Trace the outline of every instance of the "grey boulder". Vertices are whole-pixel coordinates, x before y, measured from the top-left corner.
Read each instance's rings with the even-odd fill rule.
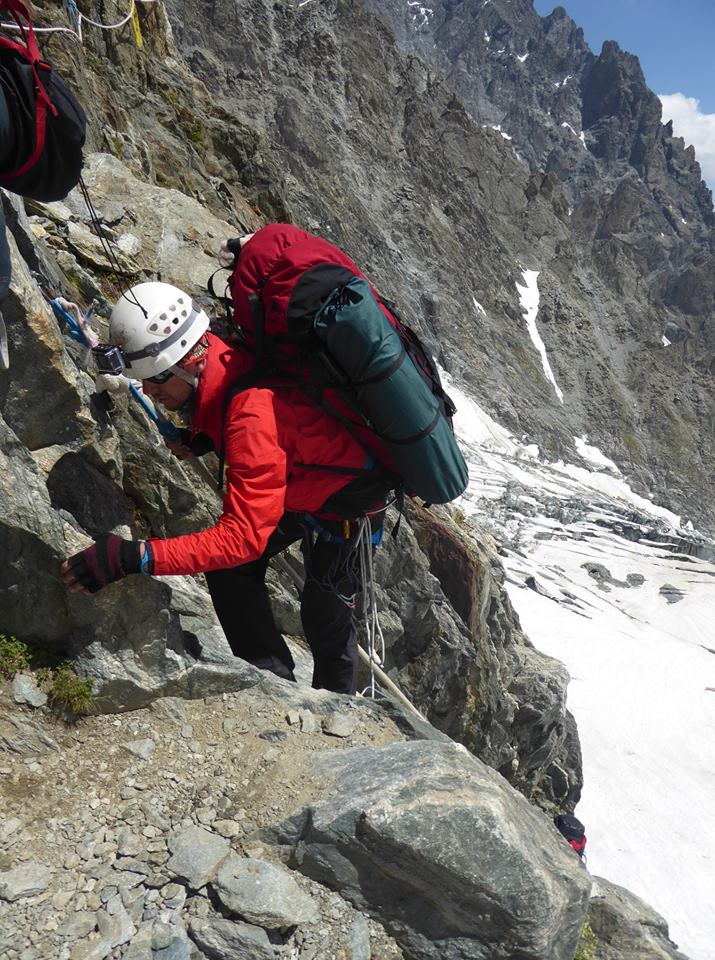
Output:
[[[0,874],[0,899],[13,902],[22,898],[34,896],[43,892],[47,889],[51,881],[52,871],[46,866],[36,863],[27,863]]]
[[[597,955],[600,960],[629,960],[634,957],[640,960],[689,960],[686,956],[677,950],[677,945],[670,940],[668,926],[664,918],[645,902],[629,891],[600,877],[595,877],[589,912],[589,921],[597,942]]]
[[[19,673],[14,678],[12,684],[12,694],[15,702],[21,704],[27,704],[34,707],[40,707],[46,705],[48,701],[48,696],[38,687],[36,679],[31,675]]]
[[[191,888],[200,889],[210,881],[221,863],[229,853],[230,847],[229,841],[200,827],[196,826],[177,831],[169,837],[168,845],[172,855],[165,867],[173,875],[185,879]]]
[[[499,776],[460,746],[429,742],[412,742],[326,753],[316,764],[316,778],[323,778],[323,790],[313,805],[300,811],[274,831],[266,832],[266,839],[294,845],[294,862],[305,874],[338,890],[360,910],[382,922],[410,959],[435,960],[573,960],[589,898],[592,879],[549,821]],[[334,787],[327,796],[326,782]]]
[[[274,960],[275,955],[265,930],[259,927],[236,921],[215,917],[203,919],[196,918],[191,921],[190,935],[202,952],[211,960]]]
[[[259,860],[233,856],[220,867],[212,886],[225,907],[249,922],[268,929],[276,929],[317,922],[319,915],[316,907],[311,898],[302,891],[296,882],[285,870]]]

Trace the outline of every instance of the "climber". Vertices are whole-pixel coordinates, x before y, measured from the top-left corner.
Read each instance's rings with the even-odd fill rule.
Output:
[[[190,410],[191,430],[184,444],[172,444],[178,456],[225,445],[226,489],[222,514],[215,526],[191,535],[134,542],[106,533],[91,546],[66,560],[61,571],[69,590],[93,593],[133,572],[159,575],[205,573],[215,610],[234,654],[285,679],[294,680],[294,660],[272,616],[265,580],[269,559],[295,541],[301,541],[307,578],[300,602],[303,627],[314,658],[313,687],[354,694],[357,680],[357,640],[353,614],[354,600],[361,587],[357,553],[357,517],[370,515],[373,543],[379,542],[387,486],[380,468],[372,468],[365,450],[339,421],[317,408],[296,388],[249,382],[254,359],[242,348],[229,346],[208,331],[208,316],[180,289],[162,282],[138,283],[120,298],[110,316],[109,345],[97,352],[98,363],[111,373],[119,356],[127,376],[142,381],[144,392],[168,411]],[[247,387],[233,394],[237,378],[243,377]]]

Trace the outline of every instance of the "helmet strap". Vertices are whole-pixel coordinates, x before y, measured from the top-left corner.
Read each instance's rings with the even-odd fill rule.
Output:
[[[198,387],[199,377],[192,374],[178,365],[174,365],[169,368],[172,374],[191,386],[195,389]]]

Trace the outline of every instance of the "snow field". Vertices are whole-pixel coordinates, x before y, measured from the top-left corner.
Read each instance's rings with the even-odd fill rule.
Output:
[[[583,752],[585,789],[576,813],[587,826],[589,870],[641,896],[668,920],[671,936],[692,960],[715,960],[715,688],[715,609],[715,563],[676,550],[698,550],[706,541],[674,513],[631,491],[614,464],[584,437],[574,438],[574,447],[589,467],[542,461],[536,445],[518,441],[444,377],[459,410],[454,424],[471,473],[468,489],[455,505],[485,525],[504,546],[508,592],[527,635],[540,650],[564,663],[572,676],[567,703],[577,721]],[[538,309],[537,273],[525,271],[522,304],[525,311]],[[525,586],[526,577],[533,575],[541,594]]]

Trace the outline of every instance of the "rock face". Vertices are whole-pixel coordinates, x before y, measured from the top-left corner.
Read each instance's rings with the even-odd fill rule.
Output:
[[[504,589],[504,574],[493,542],[478,527],[456,525],[444,510],[438,515],[417,507],[408,508],[409,526],[394,543],[388,538],[377,559],[378,579],[384,590],[384,622],[395,627],[387,632],[390,672],[434,725],[465,745],[502,774],[523,793],[547,807],[572,809],[581,794],[581,761],[575,725],[564,704],[568,675],[562,665],[534,649],[522,632]]]
[[[710,441],[702,442],[690,426],[707,407],[715,352],[712,267],[715,219],[711,193],[703,180],[693,149],[676,137],[656,95],[649,89],[637,58],[608,41],[597,56],[586,45],[582,31],[560,6],[543,19],[535,13],[531,0],[498,0],[485,4],[472,0],[437,0],[424,15],[399,0],[365,0],[365,6],[381,19],[405,54],[417,57],[448,85],[475,123],[506,138],[502,149],[515,152],[531,173],[525,191],[528,209],[516,219],[524,236],[533,235],[532,253],[520,250],[521,265],[540,270],[541,307],[538,322],[564,392],[562,419],[581,424],[646,490],[711,524],[710,507],[698,507],[702,459],[712,460]],[[484,404],[517,433],[524,430],[557,453],[573,441],[562,433],[553,447],[554,427],[545,411],[531,409],[510,375],[503,380],[513,387],[509,403],[499,386],[470,364],[464,375]],[[486,309],[479,319],[480,340],[494,362],[493,340],[508,334],[492,324],[503,325],[508,282],[475,278],[474,295]],[[684,476],[668,466],[674,448],[690,447],[697,465]],[[503,211],[501,227],[493,227],[512,254],[519,248],[516,236],[507,237],[510,215]],[[499,370],[524,364],[518,346],[509,339],[512,357],[500,354]],[[683,332],[673,351],[662,349],[661,336],[673,326]],[[533,219],[539,202],[551,207],[556,220],[542,233],[547,221]],[[483,244],[475,254],[484,274],[490,270],[492,257]],[[480,188],[494,176],[485,157],[479,165]],[[664,432],[658,438],[653,431],[656,419]],[[611,352],[618,343],[619,361]]]
[[[66,443],[59,434],[48,447],[43,439],[32,457],[23,446],[38,429],[32,406],[8,401],[23,386],[10,369],[5,414],[9,427],[20,432],[15,446],[8,444],[6,479],[9,511],[3,521],[16,544],[6,555],[18,557],[4,594],[2,630],[42,644],[59,644],[70,650],[81,673],[93,680],[98,710],[133,710],[159,696],[196,696],[253,685],[260,675],[231,656],[207,595],[193,579],[132,577],[90,598],[65,594],[55,573],[62,558],[108,528],[171,536],[210,525],[220,508],[209,470],[183,466],[170,456],[139,407],[120,397],[107,411],[83,367],[83,352],[63,343],[53,318],[39,297],[24,262],[18,255],[8,316],[15,362],[38,377],[48,361],[63,372],[68,407],[77,411],[78,427],[71,428],[72,414],[64,411],[63,429],[84,434]],[[382,614],[390,650],[389,670],[434,725],[467,745],[527,794],[549,808],[573,807],[581,788],[580,756],[570,748],[570,721],[565,709],[567,675],[561,666],[536,652],[522,634],[503,588],[503,575],[493,544],[476,529],[461,530],[444,510],[438,515],[411,507],[398,540],[388,540],[378,559]],[[142,241],[135,249],[132,269],[144,277],[160,260],[165,279],[179,283],[193,257],[193,277],[212,269],[206,252],[229,229],[195,202],[167,188],[147,186],[110,155],[90,155],[85,168],[99,214],[110,219],[118,236],[131,228]],[[73,194],[64,203],[44,206],[17,230],[26,243],[41,224],[47,242],[35,242],[36,257],[51,261],[53,248],[62,250],[65,270],[96,286],[103,275],[84,247],[69,240],[88,231],[87,214]],[[302,630],[295,597],[275,579],[272,587],[278,621],[287,634]],[[37,576],[45,584],[40,601],[19,586]],[[35,331],[25,318],[26,302],[32,304]],[[37,389],[57,391],[49,375]],[[10,492],[21,488],[27,504]],[[20,509],[30,514],[22,527]],[[162,259],[169,243],[173,258]],[[46,420],[44,406],[36,414]]]
[[[318,764],[318,772],[335,776],[333,795],[307,807],[271,834],[294,847],[295,864],[302,872],[335,888],[363,911],[379,913],[408,956],[425,960],[481,960],[514,957],[572,960],[580,934],[584,908],[592,881],[555,831],[535,830],[540,818],[518,793],[504,787],[504,781],[459,746],[417,743],[396,745],[377,751],[366,749],[332,755]],[[438,887],[443,896],[433,896]]]
[[[238,25],[230,4],[200,2],[172,0],[169,9],[178,46],[222,111],[203,128],[213,155],[230,150],[242,188],[272,218],[290,218],[333,239],[347,249],[437,347],[443,365],[466,381],[483,407],[518,436],[526,432],[554,456],[576,456],[573,437],[586,433],[642,489],[705,523],[712,523],[714,445],[707,423],[714,352],[712,302],[712,204],[693,155],[660,119],[660,103],[647,87],[637,61],[610,43],[598,57],[589,50],[578,27],[558,8],[549,18],[538,18],[529,0],[437,2],[423,15],[402,0],[273,7],[259,0],[245,2]],[[538,270],[541,299],[538,323],[565,401],[559,403],[527,338],[516,288],[524,268]],[[687,341],[664,349],[660,337],[670,322],[688,331]]]
[[[599,877],[595,881],[589,911],[589,921],[597,942],[596,955],[600,960],[628,960],[634,956],[642,960],[663,960],[668,957],[674,960],[688,960],[677,949],[677,945],[670,940],[666,921],[642,900],[626,890]]]

